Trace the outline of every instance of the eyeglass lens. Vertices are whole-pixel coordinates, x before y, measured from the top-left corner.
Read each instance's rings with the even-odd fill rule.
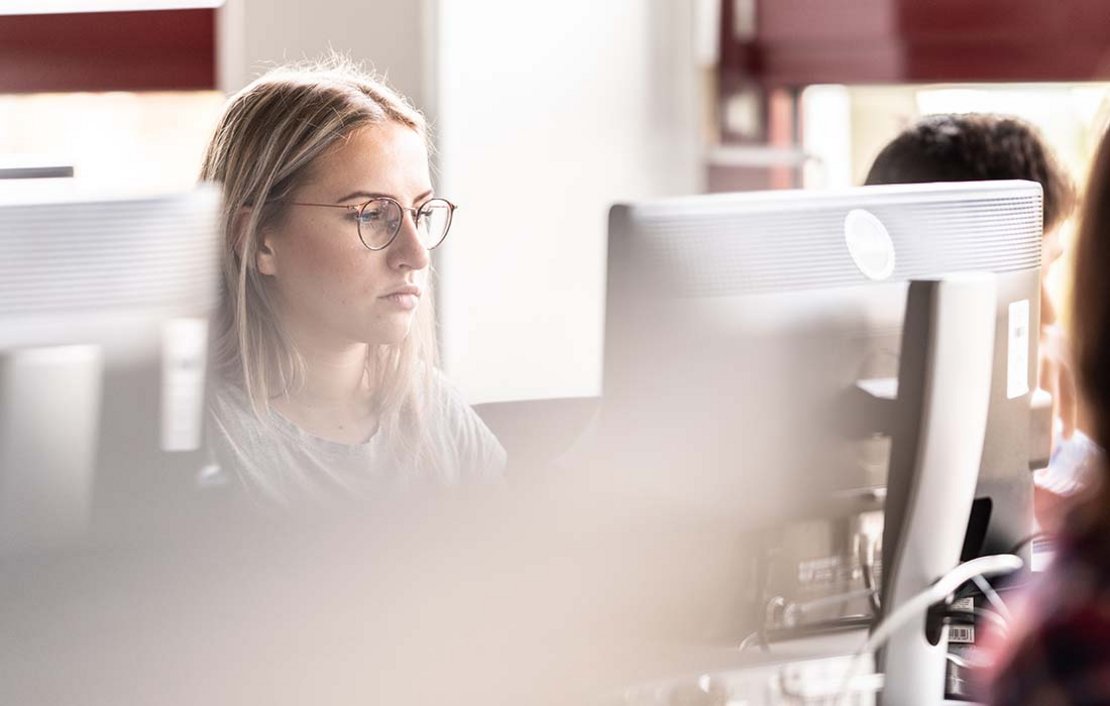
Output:
[[[358,220],[359,234],[365,244],[372,249],[381,249],[388,245],[399,231],[403,223],[404,211],[395,201],[387,199],[375,199],[366,204],[359,213]],[[425,249],[431,249],[439,245],[445,237],[451,221],[452,211],[450,204],[443,199],[432,199],[420,207],[415,216],[418,237]]]

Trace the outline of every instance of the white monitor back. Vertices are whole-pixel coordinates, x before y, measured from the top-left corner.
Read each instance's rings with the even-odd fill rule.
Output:
[[[835,492],[885,485],[890,449],[889,430],[852,396],[858,380],[897,377],[908,281],[943,274],[976,271],[995,273],[998,288],[991,401],[979,485],[990,506],[986,523],[971,540],[976,554],[988,546],[1012,545],[1027,532],[1032,508],[1028,471],[1029,392],[1035,378],[1040,256],[1042,195],[1039,184],[1017,181],[868,187],[829,192],[789,191],[713,195],[616,205],[610,215],[604,382],[609,431],[639,449],[637,464],[683,468],[689,482],[703,487],[699,499],[744,510],[752,519],[805,511],[809,502],[823,503]],[[670,478],[666,487],[683,487],[682,479]]]
[[[180,482],[184,467],[195,465],[201,452],[203,401],[209,318],[217,302],[219,193],[211,186],[181,194],[129,197],[88,190],[82,185],[0,185],[0,551],[25,551],[87,539],[98,518],[109,526],[137,507],[154,508],[152,489]]]

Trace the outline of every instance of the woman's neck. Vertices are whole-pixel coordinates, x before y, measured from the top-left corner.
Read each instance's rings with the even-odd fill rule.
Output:
[[[306,431],[325,439],[347,443],[363,443],[377,431],[378,417],[373,401],[372,383],[367,371],[368,344],[352,344],[347,346],[327,348],[297,345],[305,364],[303,384],[271,401],[272,406],[280,413]]]

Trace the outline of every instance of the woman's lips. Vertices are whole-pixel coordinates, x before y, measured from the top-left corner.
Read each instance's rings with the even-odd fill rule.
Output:
[[[404,310],[414,310],[418,304],[421,294],[420,288],[415,286],[402,286],[379,298]]]

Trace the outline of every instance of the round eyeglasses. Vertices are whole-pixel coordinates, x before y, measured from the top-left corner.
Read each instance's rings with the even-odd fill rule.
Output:
[[[391,197],[376,197],[364,203],[355,205],[302,202],[286,202],[292,205],[348,209],[356,223],[359,237],[364,246],[371,251],[385,250],[395,239],[402,227],[405,211],[411,214],[419,240],[425,249],[432,250],[443,242],[449,230],[456,205],[442,198],[432,198],[416,208],[406,208]]]

